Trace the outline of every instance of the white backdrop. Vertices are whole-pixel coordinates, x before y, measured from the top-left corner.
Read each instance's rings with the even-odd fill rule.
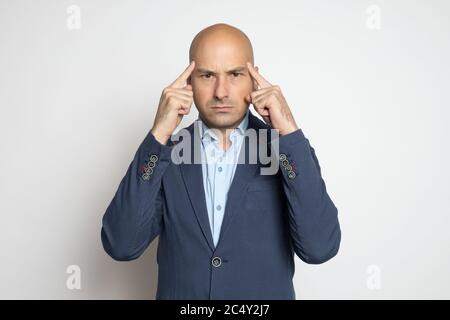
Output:
[[[115,262],[104,253],[100,240],[101,219],[140,143],[151,128],[162,89],[177,77],[188,64],[188,48],[194,35],[208,25],[224,21],[241,29],[251,38],[255,51],[255,63],[264,77],[281,87],[298,123],[316,150],[329,193],[338,208],[342,231],[341,250],[334,259],[322,265],[307,265],[296,257],[295,288],[299,299],[349,299],[450,298],[450,173],[449,130],[450,78],[450,3],[446,1],[331,1],[126,1],[100,0],[48,1],[0,0],[0,213],[0,298],[86,299],[121,298],[153,299],[157,289],[156,239],[141,258],[132,262]],[[81,289],[67,287],[67,281],[80,273],[66,273],[72,264],[81,270]],[[194,106],[179,128],[189,125],[198,116]]]

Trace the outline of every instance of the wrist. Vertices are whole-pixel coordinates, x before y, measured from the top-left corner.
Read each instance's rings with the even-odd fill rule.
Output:
[[[162,134],[157,130],[153,128],[152,127],[151,131],[150,131],[157,141],[161,144],[166,145],[168,140],[169,140],[170,136],[168,136],[164,134]]]
[[[299,128],[299,127],[295,125],[296,126],[293,126],[287,129],[281,131],[280,129],[280,136],[284,136],[294,132],[298,130]]]

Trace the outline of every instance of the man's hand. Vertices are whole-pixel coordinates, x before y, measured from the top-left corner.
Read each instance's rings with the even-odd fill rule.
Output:
[[[267,124],[271,126],[274,129],[278,129],[280,136],[288,134],[298,129],[299,129],[295,121],[288,105],[283,95],[279,86],[274,86],[261,76],[255,68],[247,61],[247,65],[249,72],[259,89],[254,91],[246,97],[247,103],[252,103],[256,111],[260,114]]]
[[[195,66],[195,62],[193,60],[185,70],[174,82],[164,89],[161,95],[157,112],[151,132],[161,144],[166,144],[170,137],[181,121],[184,115],[189,114],[193,101],[193,93],[191,84],[185,85]]]

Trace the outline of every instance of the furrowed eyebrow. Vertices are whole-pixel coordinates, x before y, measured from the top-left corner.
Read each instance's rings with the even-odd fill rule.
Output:
[[[237,67],[235,68],[234,68],[228,71],[227,73],[241,72],[247,69],[244,67]]]
[[[203,68],[197,68],[197,72],[199,73],[216,74],[214,71]],[[241,72],[247,69],[244,67],[236,67],[226,72],[229,73]]]
[[[197,72],[200,73],[206,73],[215,74],[215,72],[207,69],[201,68],[197,68]]]

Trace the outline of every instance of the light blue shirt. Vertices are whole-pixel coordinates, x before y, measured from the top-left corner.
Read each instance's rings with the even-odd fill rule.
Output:
[[[238,126],[230,132],[230,138],[231,144],[227,151],[224,151],[220,145],[220,142],[215,132],[211,129],[199,118],[200,124],[201,152],[203,180],[204,189],[209,221],[215,247],[219,239],[221,227],[224,215],[227,199],[227,194],[234,176],[239,154],[248,124],[248,118],[249,108],[243,119]]]

